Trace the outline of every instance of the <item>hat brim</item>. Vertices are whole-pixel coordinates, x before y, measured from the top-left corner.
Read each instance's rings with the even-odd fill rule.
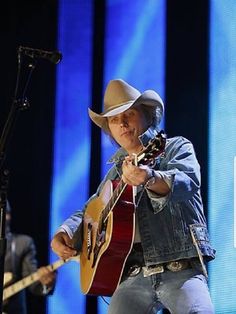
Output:
[[[158,109],[158,114],[160,115],[159,120],[161,120],[163,113],[164,109],[164,105],[162,100],[161,98],[155,91],[151,90],[147,90],[136,99],[125,103],[120,104],[115,107],[111,108],[109,111],[98,114],[93,111],[89,108],[88,107],[88,112],[91,119],[95,124],[106,131],[107,131],[107,117],[110,117],[121,113],[133,107],[138,107],[136,106],[144,105],[148,107],[153,110]]]

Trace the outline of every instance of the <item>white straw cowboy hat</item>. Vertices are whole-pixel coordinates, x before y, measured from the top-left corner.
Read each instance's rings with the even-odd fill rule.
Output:
[[[161,120],[164,110],[164,106],[163,102],[161,98],[155,91],[151,90],[145,90],[142,94],[136,89],[127,83],[123,80],[119,79],[115,79],[110,81],[107,86],[104,97],[104,111],[100,114],[96,113],[90,109],[88,109],[89,115],[92,121],[101,128],[103,128],[106,132],[110,132],[107,125],[107,117],[110,117],[116,115],[125,111],[132,107],[143,105],[149,109],[154,111],[157,120],[157,124],[159,124]]]

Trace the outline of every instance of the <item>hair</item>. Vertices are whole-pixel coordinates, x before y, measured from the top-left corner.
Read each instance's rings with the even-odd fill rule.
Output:
[[[151,126],[155,128],[158,128],[159,124],[159,120],[157,116],[158,113],[157,112],[156,108],[149,107],[145,105],[143,105],[142,108],[144,114],[148,122],[149,120],[150,122],[149,128]]]

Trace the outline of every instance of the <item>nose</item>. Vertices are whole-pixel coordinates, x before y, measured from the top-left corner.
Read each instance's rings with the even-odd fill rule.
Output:
[[[128,126],[128,122],[125,116],[122,116],[120,120],[120,127],[127,127]]]

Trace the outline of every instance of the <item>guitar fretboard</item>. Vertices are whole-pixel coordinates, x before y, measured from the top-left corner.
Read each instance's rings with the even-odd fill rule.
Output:
[[[39,276],[38,271],[37,271],[33,273],[16,282],[10,286],[3,289],[3,301],[27,287],[39,280]],[[46,266],[48,270],[53,271],[57,269],[67,262],[72,259],[74,259],[77,257],[65,260],[60,259],[51,264],[47,266]]]
[[[102,216],[102,221],[104,221],[105,222],[108,217],[109,212],[113,209],[122,193],[126,187],[128,185],[122,181],[124,180],[120,180],[118,184],[114,190],[112,195],[109,201],[103,211]]]

